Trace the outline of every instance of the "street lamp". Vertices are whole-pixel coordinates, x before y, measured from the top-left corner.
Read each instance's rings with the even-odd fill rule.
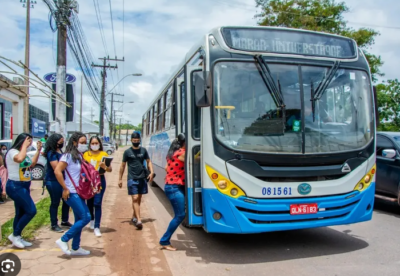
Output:
[[[106,95],[106,96],[110,94],[118,85],[118,84],[126,78],[130,76],[142,76],[142,74],[138,73],[134,74],[129,74],[123,77],[111,90],[109,90],[107,94]]]

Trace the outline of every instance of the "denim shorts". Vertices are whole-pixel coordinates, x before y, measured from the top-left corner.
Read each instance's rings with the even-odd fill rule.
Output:
[[[148,192],[148,188],[147,181],[144,179],[135,180],[129,179],[127,183],[128,193],[128,195],[147,194]]]

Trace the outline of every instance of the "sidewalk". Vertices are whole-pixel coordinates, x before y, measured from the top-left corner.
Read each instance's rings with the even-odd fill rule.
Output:
[[[168,264],[162,251],[157,249],[158,239],[152,219],[148,219],[148,210],[145,199],[143,206],[144,227],[142,231],[137,231],[130,221],[132,214],[131,201],[127,194],[125,180],[123,189],[119,189],[117,183],[120,163],[124,149],[120,148],[118,152],[114,153],[113,172],[106,175],[107,181],[107,186],[103,202],[103,212],[101,226],[102,237],[98,238],[94,236],[93,232],[86,226],[82,233],[81,247],[91,251],[91,255],[86,257],[73,257],[64,255],[54,242],[63,234],[53,232],[47,227],[40,230],[31,248],[22,250],[16,249],[10,246],[0,248],[0,254],[7,253],[14,253],[21,259],[22,269],[18,276],[39,275],[71,276],[102,275],[108,276],[145,275],[167,276],[172,275],[169,269]]]

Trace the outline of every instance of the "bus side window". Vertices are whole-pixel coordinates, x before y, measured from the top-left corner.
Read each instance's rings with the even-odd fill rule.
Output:
[[[198,107],[197,107],[195,98],[194,93],[194,85],[192,85],[191,93],[192,97],[192,108],[193,112],[192,125],[192,132],[193,138],[198,139],[200,139],[201,131],[201,109]],[[202,71],[192,72],[192,84],[194,84],[195,76],[195,74],[203,74],[203,72]]]
[[[193,202],[194,213],[199,216],[202,215],[202,198],[201,167],[201,153],[200,146],[195,146],[192,151],[193,155],[193,181],[194,185]]]

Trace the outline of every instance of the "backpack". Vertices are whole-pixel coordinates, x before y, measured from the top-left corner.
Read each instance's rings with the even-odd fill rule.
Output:
[[[101,181],[99,172],[90,164],[85,161],[82,156],[81,167],[81,171],[79,181],[79,185],[77,187],[67,169],[66,171],[78,194],[82,199],[87,200],[92,198],[101,191]]]

